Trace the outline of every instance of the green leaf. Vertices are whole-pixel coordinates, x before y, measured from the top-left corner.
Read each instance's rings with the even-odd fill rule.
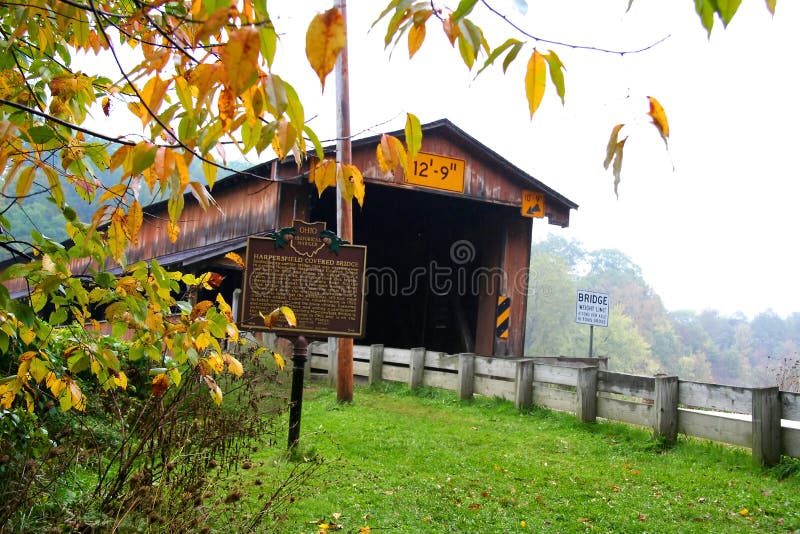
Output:
[[[477,3],[477,0],[461,0],[455,11],[453,12],[452,17],[455,22],[457,22],[461,19],[469,14]]]
[[[34,126],[27,131],[30,141],[35,144],[44,144],[53,139],[56,138],[56,135],[52,128],[48,126]]]
[[[564,65],[554,51],[550,50],[545,56],[549,69],[551,80],[556,89],[557,93],[561,100],[563,106],[565,98],[565,90],[563,70],[564,70]]]
[[[324,159],[324,149],[318,137],[314,131],[308,126],[304,126],[303,130],[310,140],[314,146],[317,158],[321,161]]]
[[[146,169],[153,165],[158,147],[148,142],[143,141],[136,144],[131,153],[131,164],[130,175],[135,177],[142,173]]]
[[[728,25],[737,11],[741,3],[741,0],[716,0],[717,11],[722,21],[724,26]]]
[[[270,21],[259,29],[260,52],[266,61],[269,68],[271,68],[273,63],[277,46],[277,34],[274,27]]]
[[[67,309],[63,307],[59,307],[54,311],[50,314],[48,322],[52,325],[57,325],[61,324],[67,320],[68,316]]]
[[[90,364],[90,358],[84,351],[80,350],[72,354],[67,360],[67,366],[70,371],[74,374],[79,373],[89,368]]]
[[[516,58],[523,46],[523,42],[520,42],[513,45],[513,46],[507,55],[503,62],[503,72],[505,73],[510,65]]]
[[[477,72],[476,77],[484,70],[489,66],[493,64],[496,59],[504,52],[508,49],[516,45],[521,44],[519,40],[513,38],[509,38],[503,43],[497,47],[493,50],[491,52],[484,63],[483,67]],[[505,72],[505,66],[504,69]]]
[[[714,22],[715,7],[713,3],[714,0],[695,0],[695,6],[697,14],[700,16],[701,22],[704,28],[706,28],[708,34],[710,37]]]
[[[408,151],[408,159],[412,161],[416,158],[417,154],[421,148],[422,142],[422,133],[420,121],[416,116],[408,112],[405,127],[405,138]]]
[[[305,118],[303,105],[298,94],[292,85],[282,80],[287,101],[286,113],[291,123],[298,132],[303,130],[305,126]]]

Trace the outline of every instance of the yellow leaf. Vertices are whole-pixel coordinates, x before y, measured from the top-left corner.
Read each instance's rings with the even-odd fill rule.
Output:
[[[617,145],[615,152],[615,157],[612,169],[615,178],[614,185],[614,191],[616,196],[618,197],[618,185],[620,182],[620,177],[623,155],[623,150],[626,139],[622,139]]]
[[[365,192],[365,185],[363,177],[359,169],[354,165],[342,165],[340,174],[342,183],[343,197],[351,201],[354,196],[361,207],[363,203]]]
[[[335,186],[336,182],[337,166],[336,162],[333,160],[327,159],[321,162],[316,162],[312,164],[309,180],[315,184],[318,191],[320,197],[327,187]]]
[[[739,511],[739,514],[743,516],[747,516],[749,514],[749,510],[746,508],[744,508]]]
[[[241,377],[244,371],[242,363],[230,354],[224,354],[223,359],[228,367],[228,371],[232,374],[237,377]]]
[[[604,168],[607,170],[615,154],[617,148],[619,133],[624,124],[618,124],[613,128],[608,142],[607,147],[606,157],[604,161]]]
[[[78,384],[74,380],[68,379],[67,384],[68,389],[71,397],[71,406],[79,411],[84,411],[86,406],[86,399],[83,394]]]
[[[221,405],[223,395],[221,390],[213,378],[207,375],[203,376],[203,378],[209,389],[212,398],[217,405]]]
[[[279,309],[280,313],[282,313],[286,319],[289,325],[293,327],[296,326],[297,322],[296,317],[293,311],[290,307],[285,306],[281,306]]]
[[[238,96],[255,83],[259,76],[258,60],[260,49],[260,40],[258,30],[250,26],[240,28],[232,33],[227,43],[220,54],[221,60],[225,67],[228,78],[228,85],[233,94]]]
[[[669,135],[669,127],[666,115],[663,108],[656,98],[649,96],[648,97],[650,108],[648,115],[650,115],[653,123],[659,131],[659,132],[666,145]]]
[[[123,389],[127,389],[127,377],[124,372],[120,371],[117,376],[114,376],[113,380],[115,384],[119,387]]]
[[[177,241],[179,235],[180,229],[178,225],[168,220],[167,225],[167,230],[168,236],[171,242],[174,243]]]
[[[125,230],[128,238],[134,246],[138,246],[138,234],[143,222],[143,213],[142,208],[138,200],[134,200],[131,204],[128,211]]]
[[[238,266],[243,269],[245,268],[245,264],[244,261],[240,255],[234,252],[228,252],[224,257],[232,261]]]
[[[531,119],[539,106],[544,96],[547,73],[545,57],[535,49],[528,63],[525,79],[525,91],[529,106]]]
[[[126,218],[121,208],[117,208],[112,214],[111,223],[107,231],[108,244],[113,258],[119,263],[124,253],[127,242],[125,232],[126,225],[125,220]]]
[[[285,368],[285,362],[283,357],[277,352],[273,352],[273,357],[276,364],[282,372]]]
[[[344,48],[346,44],[346,39],[344,19],[341,12],[335,7],[323,13],[318,14],[313,18],[307,30],[306,37],[306,53],[309,63],[320,79],[323,91],[327,75],[333,70],[339,54]]]
[[[208,362],[212,370],[216,373],[221,373],[224,369],[224,361],[221,355],[215,352],[211,352],[207,359],[207,363]]]
[[[405,173],[408,174],[408,161],[407,154],[401,142],[394,136],[383,134],[380,143],[376,149],[377,157],[382,172],[387,173],[391,170],[393,173],[398,167],[402,167]]]

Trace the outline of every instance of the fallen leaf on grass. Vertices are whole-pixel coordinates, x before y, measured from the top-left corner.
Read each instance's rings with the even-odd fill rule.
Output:
[[[638,514],[638,520],[641,522],[647,521],[648,517],[647,515],[643,514]]]
[[[738,513],[743,516],[747,516],[749,514],[749,510],[746,508],[742,508]]]
[[[471,503],[468,508],[472,510],[476,510],[480,508],[482,506],[478,503]]]

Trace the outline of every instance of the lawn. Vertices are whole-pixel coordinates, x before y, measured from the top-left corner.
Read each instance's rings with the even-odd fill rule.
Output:
[[[401,384],[356,389],[353,405],[339,405],[333,390],[316,385],[305,391],[300,457],[322,457],[325,467],[293,492],[295,500],[280,519],[279,532],[314,532],[339,529],[343,532],[725,532],[752,531],[789,532],[800,529],[800,475],[795,461],[785,461],[779,468],[765,471],[753,465],[748,451],[682,437],[676,446],[665,450],[646,430],[615,423],[578,424],[572,416],[540,409],[519,412],[509,402],[484,398],[461,402],[451,392],[423,389],[411,393]],[[253,468],[242,472],[238,479],[245,496],[241,505],[264,491],[257,486],[292,467],[271,448],[253,454]]]

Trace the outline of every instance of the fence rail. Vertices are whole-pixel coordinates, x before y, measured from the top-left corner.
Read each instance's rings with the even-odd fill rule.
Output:
[[[373,345],[354,347],[354,375],[366,378],[370,384],[382,381],[405,382],[411,387],[426,386],[456,391],[460,399],[468,399],[475,395],[498,397],[513,401],[518,409],[536,405],[559,411],[572,412],[583,422],[594,422],[597,417],[651,428],[667,442],[674,442],[678,433],[752,449],[753,458],[762,465],[775,465],[782,455],[800,458],[800,394],[782,391],[777,388],[748,388],[680,380],[675,376],[640,376],[607,371],[607,358],[588,359],[559,357],[505,358],[486,357],[469,353],[452,355],[420,348],[402,349]],[[336,342],[313,342],[309,346],[310,376],[336,383]]]

